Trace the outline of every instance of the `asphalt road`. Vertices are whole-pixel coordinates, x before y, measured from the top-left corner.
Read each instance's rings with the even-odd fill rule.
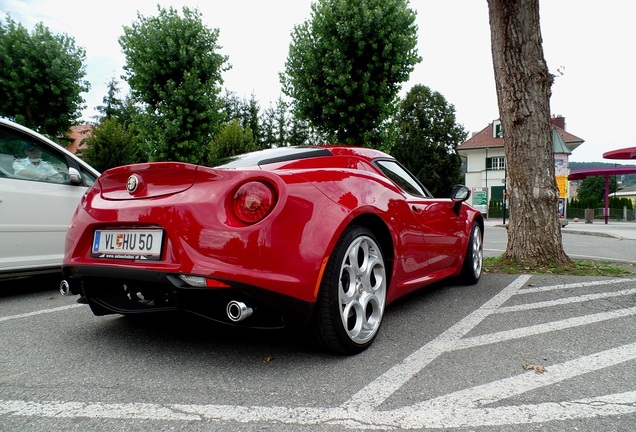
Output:
[[[308,346],[302,333],[240,331],[182,315],[135,320],[118,316],[94,317],[87,307],[44,287],[54,281],[26,280],[0,286],[0,431],[173,431],[331,431],[354,430],[532,431],[634,431],[636,413],[636,276],[623,278],[486,274],[477,286],[465,287],[450,283],[431,286],[389,306],[379,337],[371,348],[358,356],[340,357],[317,351]],[[486,249],[495,253],[498,230],[487,228]],[[586,236],[571,236],[584,241]]]
[[[608,225],[597,223],[589,225],[582,223],[571,223],[562,229],[562,239],[565,252],[572,258],[577,259],[613,262],[631,265],[636,272],[636,223],[612,223]],[[501,255],[506,250],[507,236],[507,230],[500,220],[489,220],[485,230],[484,254],[487,258]]]

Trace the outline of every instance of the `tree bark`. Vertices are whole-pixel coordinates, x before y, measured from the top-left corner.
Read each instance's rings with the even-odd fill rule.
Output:
[[[537,266],[548,263],[569,263],[570,259],[563,250],[558,210],[558,189],[556,184],[549,102],[553,77],[549,72],[544,58],[539,20],[539,0],[488,0],[493,62],[500,117],[505,145],[507,172],[507,188],[509,203],[508,243],[503,258],[521,261],[530,266]]]

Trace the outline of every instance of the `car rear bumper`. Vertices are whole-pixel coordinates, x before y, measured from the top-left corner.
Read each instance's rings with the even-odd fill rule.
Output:
[[[85,266],[62,266],[63,278],[69,283],[70,293],[80,295],[83,302],[88,303],[95,315],[119,314],[128,315],[163,312],[189,312],[219,322],[253,328],[279,328],[288,327],[291,323],[303,324],[309,319],[314,303],[309,303],[253,286],[226,281],[228,288],[193,287],[187,284],[177,274],[144,269],[131,269]],[[248,308],[251,312],[236,319],[237,304]],[[234,305],[231,313],[228,309],[230,304]]]

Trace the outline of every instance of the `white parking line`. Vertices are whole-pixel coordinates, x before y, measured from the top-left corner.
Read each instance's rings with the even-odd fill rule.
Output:
[[[535,325],[466,338],[456,342],[448,351],[470,348],[490,344],[531,336],[592,324],[613,319],[636,315],[636,307],[635,307],[588,315]]]
[[[0,322],[30,317],[34,316],[62,311],[79,307],[86,306],[82,304],[73,304],[70,305],[48,309],[41,310],[27,313],[9,316],[4,317],[0,317]]]
[[[604,286],[616,284],[622,284],[628,282],[636,282],[636,279],[632,278],[614,278],[616,279],[582,282],[545,286],[525,288],[521,289],[517,292],[517,295],[531,294],[544,292],[564,289],[581,288],[585,288],[599,286]]]
[[[10,414],[28,417],[71,418],[95,418],[128,419],[167,420],[200,420],[200,416],[176,412],[172,408],[155,404],[139,403],[117,404],[52,401],[46,402],[36,402],[13,400],[0,401],[0,414]]]
[[[606,293],[600,293],[569,297],[556,300],[547,301],[511,306],[499,308],[495,313],[499,314],[506,313],[524,311],[556,306],[560,306],[566,304],[581,303],[596,300],[631,295],[636,293],[636,289],[627,289],[618,291]]]
[[[632,414],[636,413],[636,407],[633,402],[636,395],[636,391],[626,392],[570,401],[556,402],[548,402],[537,404],[515,405],[487,408],[470,408],[456,407],[452,409],[425,411],[394,413],[395,416],[403,416],[403,420],[399,425],[400,429],[448,428],[505,426],[515,424],[538,424],[557,420],[562,421],[576,419],[594,418]]]
[[[522,275],[481,307],[454,325],[439,336],[409,356],[403,361],[393,367],[355,394],[344,404],[343,409],[370,410],[378,406],[412,378],[414,374],[421,370],[443,353],[450,349],[464,336],[491,314],[511,297],[530,279],[530,275]]]

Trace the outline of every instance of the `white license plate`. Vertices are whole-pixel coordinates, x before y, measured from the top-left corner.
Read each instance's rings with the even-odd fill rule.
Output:
[[[93,256],[103,258],[132,259],[143,260],[159,260],[161,256],[162,243],[163,237],[163,230],[159,229],[132,229],[128,230],[95,230],[91,254]]]

